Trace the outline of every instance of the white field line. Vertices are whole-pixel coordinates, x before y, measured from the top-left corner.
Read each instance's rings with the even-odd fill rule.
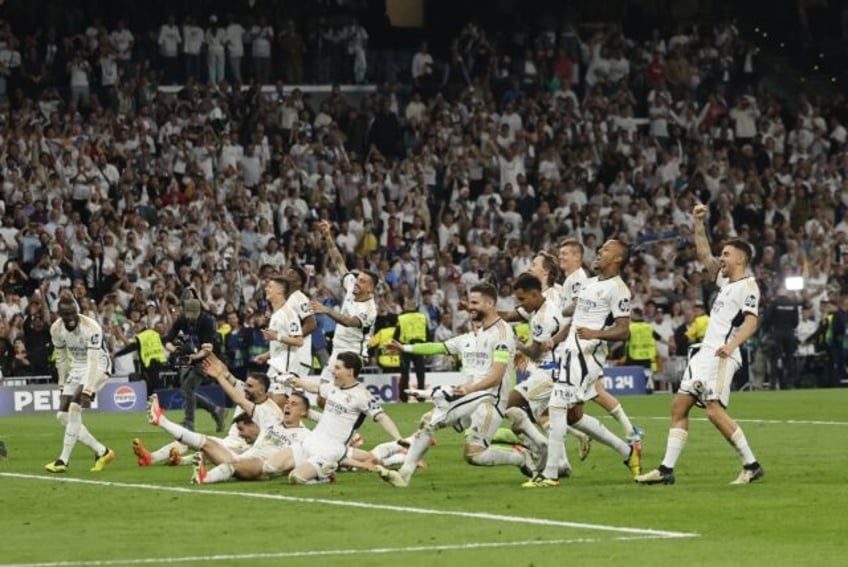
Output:
[[[592,538],[584,538],[495,542],[479,542],[422,546],[352,549],[272,552],[243,554],[219,554],[204,556],[169,557],[153,558],[116,559],[85,561],[71,561],[32,563],[0,564],[0,567],[89,567],[127,565],[166,564],[216,561],[226,562],[309,557],[355,556],[442,551],[457,551],[534,546],[568,545],[598,543],[610,541],[632,541],[658,539],[668,539],[661,536],[649,536],[620,536],[608,539]]]
[[[747,419],[734,418],[735,422],[744,423],[778,425],[802,425],[825,426],[848,426],[848,421],[824,420],[802,420],[790,419],[786,420],[770,419],[757,419],[753,418]],[[652,420],[669,421],[669,416],[634,416],[630,418],[637,422],[643,420]],[[689,417],[690,421],[708,422],[708,418],[698,417]]]
[[[574,522],[518,516],[502,515],[483,512],[469,512],[400,506],[365,502],[289,496],[285,495],[225,490],[200,489],[157,485],[153,484],[114,482],[84,479],[71,477],[63,477],[14,473],[0,473],[0,477],[53,482],[60,482],[120,488],[212,496],[249,498],[307,504],[315,504],[423,515],[455,517],[551,527],[573,528],[661,538],[678,538],[699,537],[697,533],[669,531]]]

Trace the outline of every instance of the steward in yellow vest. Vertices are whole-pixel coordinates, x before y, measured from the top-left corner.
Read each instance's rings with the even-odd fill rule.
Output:
[[[390,344],[394,339],[396,331],[396,326],[389,326],[377,330],[369,340],[368,346],[377,350],[377,363],[380,368],[385,371],[397,371],[400,367],[401,362],[399,354],[389,352],[384,349],[385,345]]]
[[[152,393],[161,386],[159,376],[161,370],[168,358],[160,335],[156,330],[145,328],[135,335],[134,341],[115,353],[116,358],[137,350],[140,364],[140,375],[147,383],[148,392]]]
[[[428,319],[426,315],[418,311],[418,307],[415,301],[411,299],[407,299],[404,305],[404,310],[398,317],[398,325],[395,337],[401,344],[413,344],[427,342]],[[425,387],[425,361],[423,356],[409,353],[401,353],[401,374],[398,397],[401,402],[408,402],[408,395],[406,391],[409,387],[409,380],[410,364],[414,365],[418,389],[422,391]]]
[[[656,341],[662,338],[654,330],[651,324],[644,320],[642,310],[638,307],[631,310],[630,335],[626,345],[626,365],[640,366],[646,369],[646,377],[648,390],[653,390],[652,374],[657,370],[657,360]]]

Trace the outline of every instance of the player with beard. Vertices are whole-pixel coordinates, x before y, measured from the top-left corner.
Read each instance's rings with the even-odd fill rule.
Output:
[[[270,382],[266,374],[255,372],[250,374],[244,382],[237,380],[217,357],[210,355],[203,361],[203,372],[216,379],[228,396],[237,406],[235,418],[244,413],[260,428],[266,428],[279,423],[283,416],[281,407],[269,392]],[[191,464],[183,457],[189,450],[201,448],[208,439],[212,439],[225,450],[235,456],[247,450],[249,446],[235,424],[230,426],[227,436],[222,439],[214,438],[195,433],[179,425],[172,422],[163,415],[154,423],[175,437],[175,441],[151,452],[146,449],[140,439],[133,439],[133,448],[139,466],[149,466],[160,463],[172,465]],[[155,393],[151,398],[151,405],[159,403]]]
[[[497,291],[491,284],[483,283],[472,287],[469,294],[468,306],[472,320],[480,324],[480,328],[474,335],[474,342],[466,347],[469,351],[462,356],[468,367],[462,369],[470,378],[469,382],[459,386],[435,389],[432,398],[435,407],[429,418],[421,424],[413,439],[404,463],[398,471],[377,467],[377,471],[383,480],[398,488],[408,486],[420,460],[431,444],[437,429],[452,426],[460,432],[469,427],[464,450],[466,462],[476,466],[511,465],[521,467],[532,474],[534,466],[530,452],[522,448],[515,451],[503,451],[491,446],[492,439],[504,416],[516,349],[514,331],[499,315],[496,309]],[[402,346],[402,351],[414,354],[454,354],[463,342],[423,343]]]
[[[742,463],[743,469],[731,484],[749,484],[762,478],[766,473],[753,454],[743,430],[727,413],[733,376],[741,365],[740,347],[756,331],[760,293],[756,280],[748,271],[752,254],[750,246],[742,240],[730,240],[723,247],[719,259],[712,256],[706,234],[705,224],[708,211],[707,206],[699,204],[693,210],[696,245],[699,257],[710,273],[719,272],[719,292],[713,303],[705,336],[699,349],[690,360],[671,408],[671,426],[669,430],[665,455],[659,467],[634,479],[640,484],[671,484],[675,483],[674,468],[688,440],[689,414],[694,405],[706,408],[707,418],[735,449]]]

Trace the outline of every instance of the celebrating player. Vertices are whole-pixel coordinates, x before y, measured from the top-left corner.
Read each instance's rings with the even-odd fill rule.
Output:
[[[705,228],[707,207],[699,204],[693,209],[696,246],[699,258],[711,274],[719,273],[717,280],[720,290],[713,304],[707,329],[699,351],[690,360],[671,409],[671,426],[669,430],[665,455],[659,467],[634,479],[641,484],[671,484],[675,482],[674,467],[686,444],[688,436],[688,415],[695,404],[705,407],[708,419],[737,451],[744,468],[731,484],[748,484],[762,478],[766,472],[756,459],[741,428],[727,413],[732,378],[741,365],[740,347],[756,330],[760,294],[756,281],[748,272],[751,255],[751,247],[742,240],[730,240],[724,246],[718,259],[711,254]]]
[[[95,395],[105,384],[111,370],[111,361],[103,343],[102,327],[94,320],[79,313],[79,308],[73,297],[65,295],[58,300],[58,312],[60,319],[54,322],[50,329],[52,343],[58,356],[57,365],[60,386],[62,390],[57,418],[65,429],[63,446],[60,457],[45,466],[46,471],[53,473],[62,473],[66,471],[75,443],[80,441],[95,453],[95,461],[91,471],[100,471],[115,458],[115,453],[93,437],[82,422],[82,410],[90,408]]]

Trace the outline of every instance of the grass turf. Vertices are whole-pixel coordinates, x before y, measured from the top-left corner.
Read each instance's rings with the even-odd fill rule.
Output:
[[[626,562],[636,565],[752,565],[841,564],[844,560],[844,512],[848,507],[845,485],[848,390],[804,391],[733,394],[731,408],[767,473],[764,481],[748,486],[728,486],[741,468],[733,450],[704,419],[692,420],[688,445],[676,470],[676,486],[635,486],[617,454],[595,443],[588,461],[578,462],[574,445],[568,445],[575,476],[557,489],[521,490],[522,476],[512,467],[473,468],[462,461],[462,438],[451,430],[443,431],[426,457],[429,467],[418,471],[409,489],[394,489],[368,473],[340,473],[335,484],[293,488],[281,481],[190,487],[190,467],[137,467],[130,446],[132,437],[142,437],[149,448],[169,441],[165,434],[146,423],[143,414],[87,414],[84,421],[93,434],[118,452],[118,459],[101,473],[90,473],[91,452],[78,444],[68,474],[52,477],[42,469],[61,449],[62,432],[52,415],[0,417],[0,438],[6,442],[10,457],[0,465],[0,533],[3,541],[0,565],[23,563],[125,564],[179,560],[180,565],[205,564],[218,555],[217,564],[285,565],[432,565],[559,565],[578,561],[580,565],[606,565]],[[621,399],[634,422],[645,430],[644,468],[656,467],[664,452],[669,395]],[[411,432],[425,404],[386,407],[404,432]],[[660,538],[649,533],[614,531],[600,526],[699,534],[690,538]],[[361,431],[368,446],[385,439],[377,426],[369,424]],[[620,431],[615,421],[602,419],[615,433]],[[336,505],[328,501],[366,504],[358,507]],[[589,405],[588,412],[601,417],[600,407]],[[545,520],[549,523],[526,524],[525,518]],[[211,432],[211,418],[199,423]]]

